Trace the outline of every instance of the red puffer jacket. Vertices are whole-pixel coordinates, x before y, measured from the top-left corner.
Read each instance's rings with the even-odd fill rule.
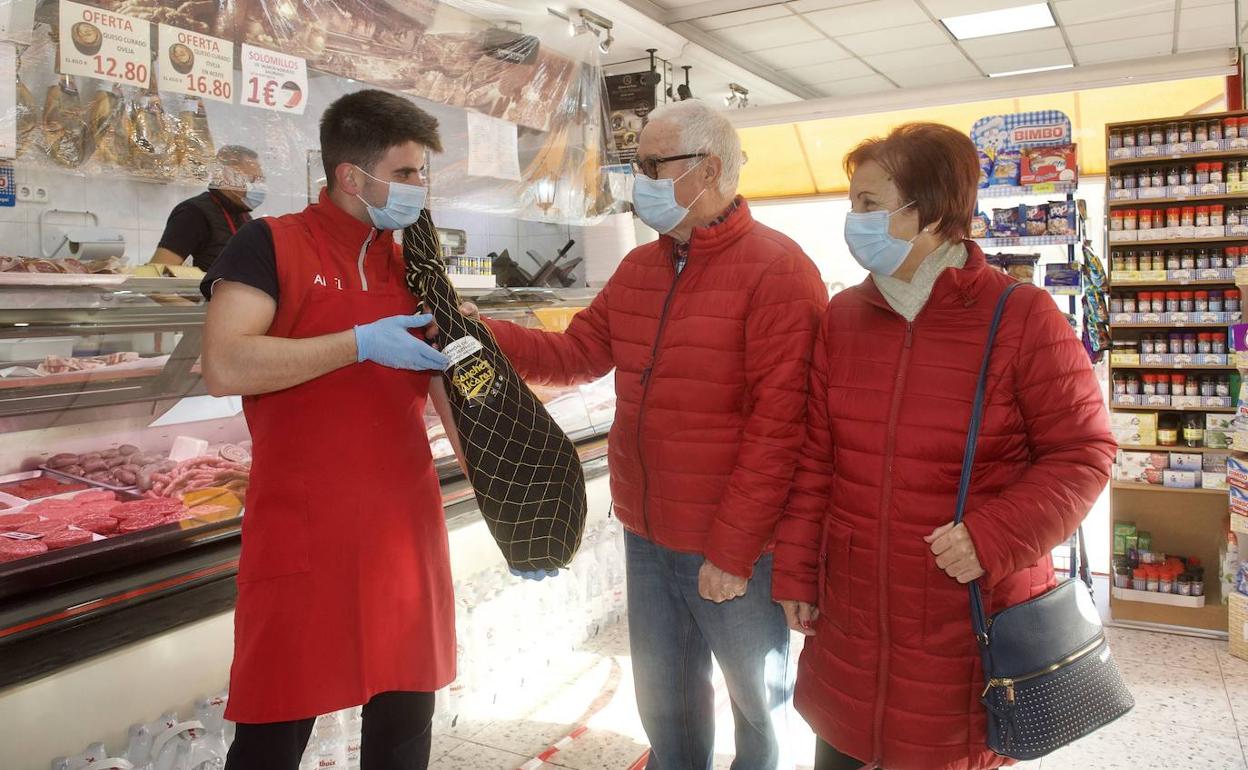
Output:
[[[501,347],[523,377],[539,384],[566,385],[601,377],[615,367],[616,413],[609,437],[611,488],[618,517],[628,529],[672,550],[702,554],[723,570],[748,578],[755,562],[769,545],[789,491],[801,441],[811,349],[827,294],[816,267],[792,240],[754,220],[744,199],[740,204],[724,223],[693,231],[686,268],[677,277],[673,257],[674,241],[666,236],[631,251],[590,306],[575,316],[565,333],[548,333],[498,321],[489,323]]]
[[[893,311],[870,280],[834,297],[823,321],[812,364],[808,433],[789,505],[777,531],[773,596],[819,604],[821,614],[801,656],[795,703],[817,734],[842,752],[892,770],[979,770],[1009,762],[986,749],[980,658],[972,635],[967,588],[938,569],[924,537],[952,520],[972,399],[988,328],[997,299],[1011,278],[988,268],[980,249],[971,242],[965,269],[945,271],[938,280],[928,303],[912,325]],[[1115,449],[1101,392],[1082,346],[1052,299],[1039,287],[1018,289],[1008,301],[992,357],[983,425],[965,521],[986,575],[982,583],[990,612],[1022,602],[1056,585],[1049,552],[1073,533],[1107,482]]]

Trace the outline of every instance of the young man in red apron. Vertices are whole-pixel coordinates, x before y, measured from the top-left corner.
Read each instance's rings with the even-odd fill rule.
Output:
[[[406,99],[380,91],[362,91],[339,98],[322,117],[320,136],[328,188],[317,203],[296,214],[249,223],[233,238],[203,283],[209,302],[203,354],[204,376],[213,395],[241,395],[253,442],[253,466],[244,519],[228,718],[239,723],[227,770],[297,770],[316,716],[363,704],[363,770],[414,770],[428,767],[434,694],[455,677],[454,606],[445,521],[423,415],[427,396],[448,360],[418,337],[430,317],[417,315],[418,300],[406,288],[401,252],[391,232],[415,221],[424,205],[427,151],[441,151],[436,121]]]

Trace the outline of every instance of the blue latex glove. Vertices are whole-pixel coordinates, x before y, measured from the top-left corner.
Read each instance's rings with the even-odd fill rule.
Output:
[[[558,575],[560,571],[559,569],[547,570],[542,570],[520,571],[513,568],[509,567],[511,574],[526,580],[540,581],[547,577],[554,577]]]
[[[449,365],[449,358],[412,334],[408,330],[426,326],[434,320],[428,313],[419,315],[386,317],[373,323],[354,327],[357,346],[357,362],[370,361],[392,368],[419,371],[444,371]]]

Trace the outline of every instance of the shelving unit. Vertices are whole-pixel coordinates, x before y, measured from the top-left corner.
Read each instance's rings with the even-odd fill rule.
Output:
[[[1183,489],[1124,481],[1113,481],[1110,494],[1112,521],[1136,523],[1138,530],[1150,532],[1154,549],[1199,559],[1206,568],[1204,607],[1186,606],[1195,602],[1163,601],[1131,591],[1115,590],[1111,595],[1111,612],[1115,620],[1183,627],[1218,633],[1227,631],[1227,609],[1223,601],[1216,567],[1228,519],[1227,490]],[[1245,111],[1113,124],[1107,127],[1106,146],[1110,175],[1143,166],[1182,165],[1186,162],[1248,160],[1248,140],[1170,145],[1139,157],[1120,157],[1140,149],[1120,150],[1109,146],[1109,132],[1151,124],[1248,116]],[[1110,271],[1110,292],[1115,293],[1164,289],[1179,290],[1234,289],[1233,270],[1222,269],[1216,278],[1200,271]],[[1248,203],[1248,189],[1204,189],[1191,185],[1153,193],[1127,195],[1108,186],[1106,213],[1129,209],[1146,209],[1166,204],[1190,206],[1222,202],[1233,206]],[[1191,229],[1164,231],[1185,237],[1123,240],[1124,236],[1106,237],[1111,269],[1115,253],[1179,249],[1218,248],[1248,244],[1248,235],[1234,235],[1225,227],[1217,235],[1205,230],[1207,237],[1192,237]],[[1121,356],[1117,362],[1111,353],[1109,367],[1111,383],[1117,371],[1136,375],[1141,371],[1222,375],[1236,372],[1236,355],[1228,354],[1225,365],[1202,364],[1198,355],[1181,363],[1145,363],[1143,357]],[[1148,332],[1170,329],[1187,331],[1222,329],[1237,321],[1211,323],[1175,322],[1165,314],[1118,324],[1111,318],[1111,337],[1116,341],[1135,341]],[[1111,397],[1111,411],[1120,413],[1199,414],[1231,414],[1235,407],[1196,407],[1117,405]],[[1121,447],[1123,451],[1155,453],[1230,454],[1231,449],[1154,445]]]

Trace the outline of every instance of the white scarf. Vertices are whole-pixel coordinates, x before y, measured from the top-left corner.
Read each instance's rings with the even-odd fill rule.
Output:
[[[923,260],[910,281],[904,281],[890,276],[872,275],[872,279],[891,307],[908,321],[912,323],[926,304],[939,277],[948,268],[960,269],[964,267],[968,258],[966,246],[962,241],[950,241],[940,246]]]

